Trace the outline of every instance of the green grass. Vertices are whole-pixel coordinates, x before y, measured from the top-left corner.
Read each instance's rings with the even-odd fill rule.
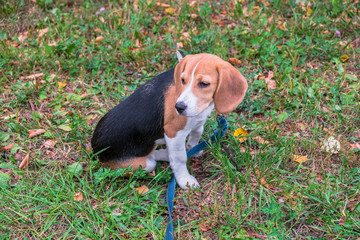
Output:
[[[218,55],[224,59],[236,58],[242,61],[237,67],[249,81],[249,90],[243,103],[233,113],[226,115],[230,129],[223,141],[230,150],[240,171],[236,170],[227,152],[217,143],[203,155],[189,161],[189,168],[202,185],[200,189],[192,191],[177,190],[173,216],[175,220],[175,235],[177,239],[360,239],[360,163],[360,149],[351,149],[350,144],[360,143],[360,35],[360,4],[352,1],[311,1],[307,7],[292,1],[227,1],[212,2],[171,1],[162,6],[154,1],[67,1],[40,0],[34,1],[2,1],[0,9],[0,236],[4,239],[114,239],[163,239],[167,217],[165,194],[171,171],[166,163],[157,165],[155,177],[140,171],[126,178],[126,170],[110,171],[102,169],[88,147],[95,125],[101,116],[145,82],[176,64],[176,50],[180,43],[185,54],[206,52]],[[323,141],[332,136],[339,140],[341,148],[336,155],[322,150]],[[237,122],[250,134],[242,143],[232,135],[238,127]],[[277,87],[269,90],[262,76],[268,76],[269,71],[273,72]],[[216,123],[214,114],[206,125],[205,136],[211,135]],[[28,169],[17,169],[26,154],[30,154]],[[46,133],[28,139],[29,130],[45,129]],[[294,155],[308,156],[308,160],[300,165],[294,161]],[[145,184],[150,190],[142,196],[134,189]],[[46,140],[54,141],[56,146],[49,148],[43,146]],[[74,201],[74,194],[81,192],[84,197],[81,201]],[[26,77],[37,73],[44,75],[33,79]],[[39,36],[41,29],[48,29],[44,35]],[[74,169],[74,163],[80,163],[79,168]],[[11,143],[12,149],[6,148]]]

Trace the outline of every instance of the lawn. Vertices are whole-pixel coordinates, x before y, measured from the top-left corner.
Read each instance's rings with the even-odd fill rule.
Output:
[[[190,159],[188,163],[191,172],[201,183],[200,189],[185,191],[177,188],[173,215],[176,239],[360,239],[360,2],[336,0],[328,1],[266,0],[252,1],[162,1],[138,0],[134,1],[2,0],[0,6],[0,239],[163,239],[168,216],[165,199],[167,185],[172,171],[166,163],[158,164],[155,176],[139,171],[129,175],[129,169],[114,171],[100,168],[99,162],[93,154],[89,143],[96,123],[110,109],[151,78],[176,65],[176,50],[180,49],[186,54],[211,53],[229,61],[239,69],[248,80],[249,88],[245,99],[235,111],[225,116],[230,128],[222,141],[225,149],[218,143],[207,149],[202,157]],[[206,123],[204,138],[210,136],[216,126],[216,112]],[[137,188],[146,186],[149,191],[140,193]]]

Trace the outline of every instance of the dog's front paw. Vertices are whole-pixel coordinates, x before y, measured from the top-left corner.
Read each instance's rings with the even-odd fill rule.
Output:
[[[176,178],[177,182],[177,183],[181,188],[185,190],[191,188],[191,189],[198,188],[200,186],[196,178],[191,175],[186,175],[188,176],[179,177],[181,178]]]

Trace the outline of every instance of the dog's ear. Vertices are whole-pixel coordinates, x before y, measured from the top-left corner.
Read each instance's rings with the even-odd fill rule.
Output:
[[[177,57],[179,62],[184,58],[183,54],[178,50],[176,52]]]
[[[176,65],[174,73],[175,85],[180,84],[181,86],[180,76],[181,74],[184,70],[188,60],[191,56],[192,55],[187,55],[186,57],[182,58],[181,59],[177,65]],[[181,54],[180,52],[180,56],[182,56]]]
[[[219,75],[218,85],[214,95],[214,100],[215,108],[218,112],[223,114],[228,113],[234,110],[242,101],[246,93],[248,86],[247,81],[241,73],[234,67],[229,63],[226,62],[217,66],[217,70]]]

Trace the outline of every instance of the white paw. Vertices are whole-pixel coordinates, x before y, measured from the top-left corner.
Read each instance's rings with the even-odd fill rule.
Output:
[[[179,177],[181,178],[176,178],[177,183],[183,190],[187,189],[192,188],[190,189],[198,188],[200,186],[196,178],[191,175],[186,175],[188,176]]]
[[[143,169],[146,170],[147,172],[151,172],[154,171],[155,168],[157,163],[156,161],[151,159],[147,159],[146,162],[146,167]]]

